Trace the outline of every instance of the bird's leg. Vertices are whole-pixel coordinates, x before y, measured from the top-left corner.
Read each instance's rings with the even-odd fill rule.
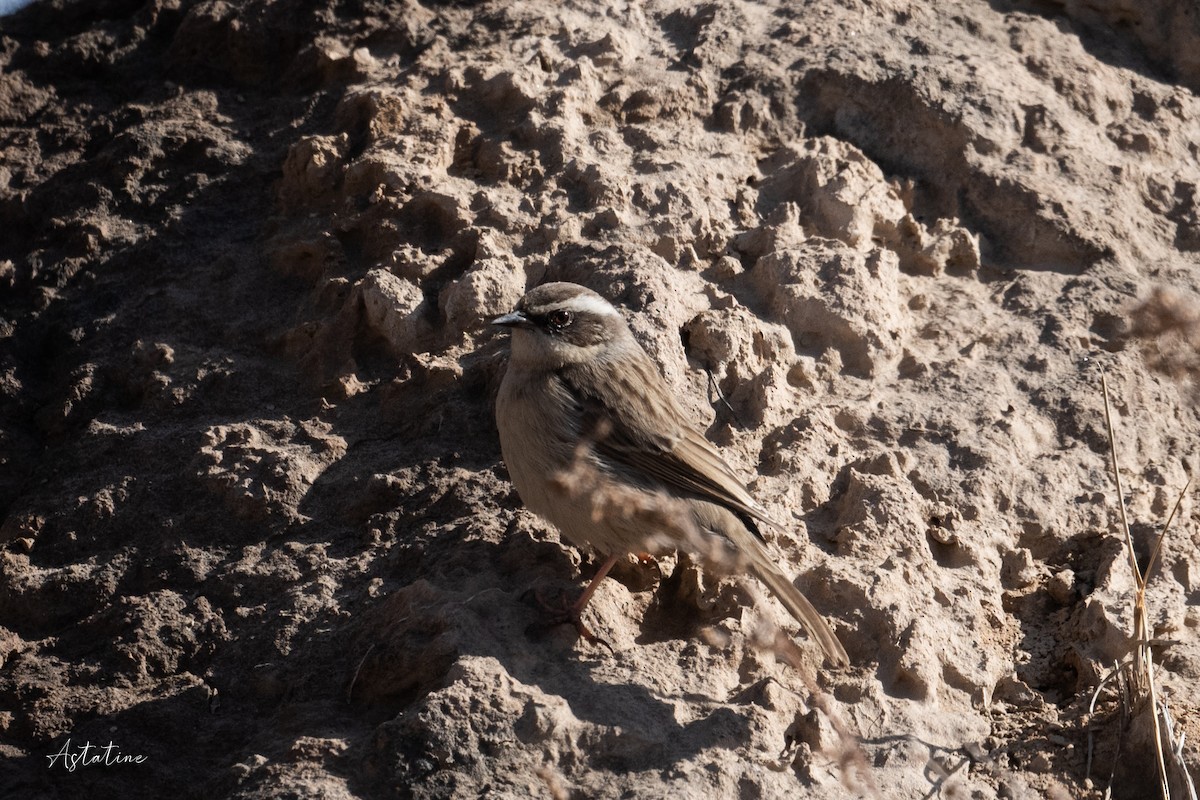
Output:
[[[582,621],[582,613],[592,597],[600,583],[620,558],[619,554],[608,557],[598,570],[578,599],[572,605],[568,606],[561,602],[556,606],[546,602],[539,593],[535,595],[540,605],[546,610],[559,615],[562,622],[570,622],[574,625],[579,636],[589,642],[602,644],[612,650],[608,643],[591,632]]]
[[[590,600],[599,584],[606,576],[619,559],[621,555],[612,555],[603,563],[581,595],[576,602],[571,608],[572,613],[578,618]]]

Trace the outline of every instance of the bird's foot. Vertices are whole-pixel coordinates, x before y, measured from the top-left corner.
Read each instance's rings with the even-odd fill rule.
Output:
[[[590,643],[602,645],[612,653],[613,649],[609,643],[592,632],[582,620],[582,613],[591,595],[586,592],[573,602],[568,602],[568,592],[559,591],[556,598],[552,601],[545,598],[541,590],[535,590],[533,596],[536,602],[549,616],[542,624],[547,628],[568,623],[573,625],[579,637]]]

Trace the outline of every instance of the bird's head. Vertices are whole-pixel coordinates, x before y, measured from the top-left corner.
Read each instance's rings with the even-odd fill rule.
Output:
[[[599,294],[578,284],[557,282],[542,285],[528,292],[517,304],[513,311],[493,320],[492,324],[510,328],[512,332],[511,353],[512,362],[531,369],[552,369],[609,357],[630,344],[636,345],[625,322],[617,310]]]

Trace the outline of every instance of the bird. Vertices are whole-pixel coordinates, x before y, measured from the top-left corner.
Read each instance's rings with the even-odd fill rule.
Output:
[[[845,649],[823,617],[781,571],[768,551],[759,526],[778,527],[713,445],[682,411],[661,371],[633,335],[621,313],[601,295],[579,284],[551,281],[528,291],[510,312],[493,319],[492,324],[511,330],[508,364],[497,395],[495,410],[503,460],[524,506],[557,527],[569,543],[594,550],[607,558],[577,601],[566,611],[584,638],[592,638],[580,618],[597,587],[619,558],[652,550],[679,549],[730,554],[736,569],[749,571],[770,590],[815,641],[829,662],[839,667],[850,663]]]

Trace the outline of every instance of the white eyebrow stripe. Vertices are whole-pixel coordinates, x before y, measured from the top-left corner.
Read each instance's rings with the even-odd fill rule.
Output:
[[[556,308],[572,311],[578,313],[591,313],[602,316],[620,316],[613,306],[602,298],[594,295],[585,294],[571,298],[556,305]]]

